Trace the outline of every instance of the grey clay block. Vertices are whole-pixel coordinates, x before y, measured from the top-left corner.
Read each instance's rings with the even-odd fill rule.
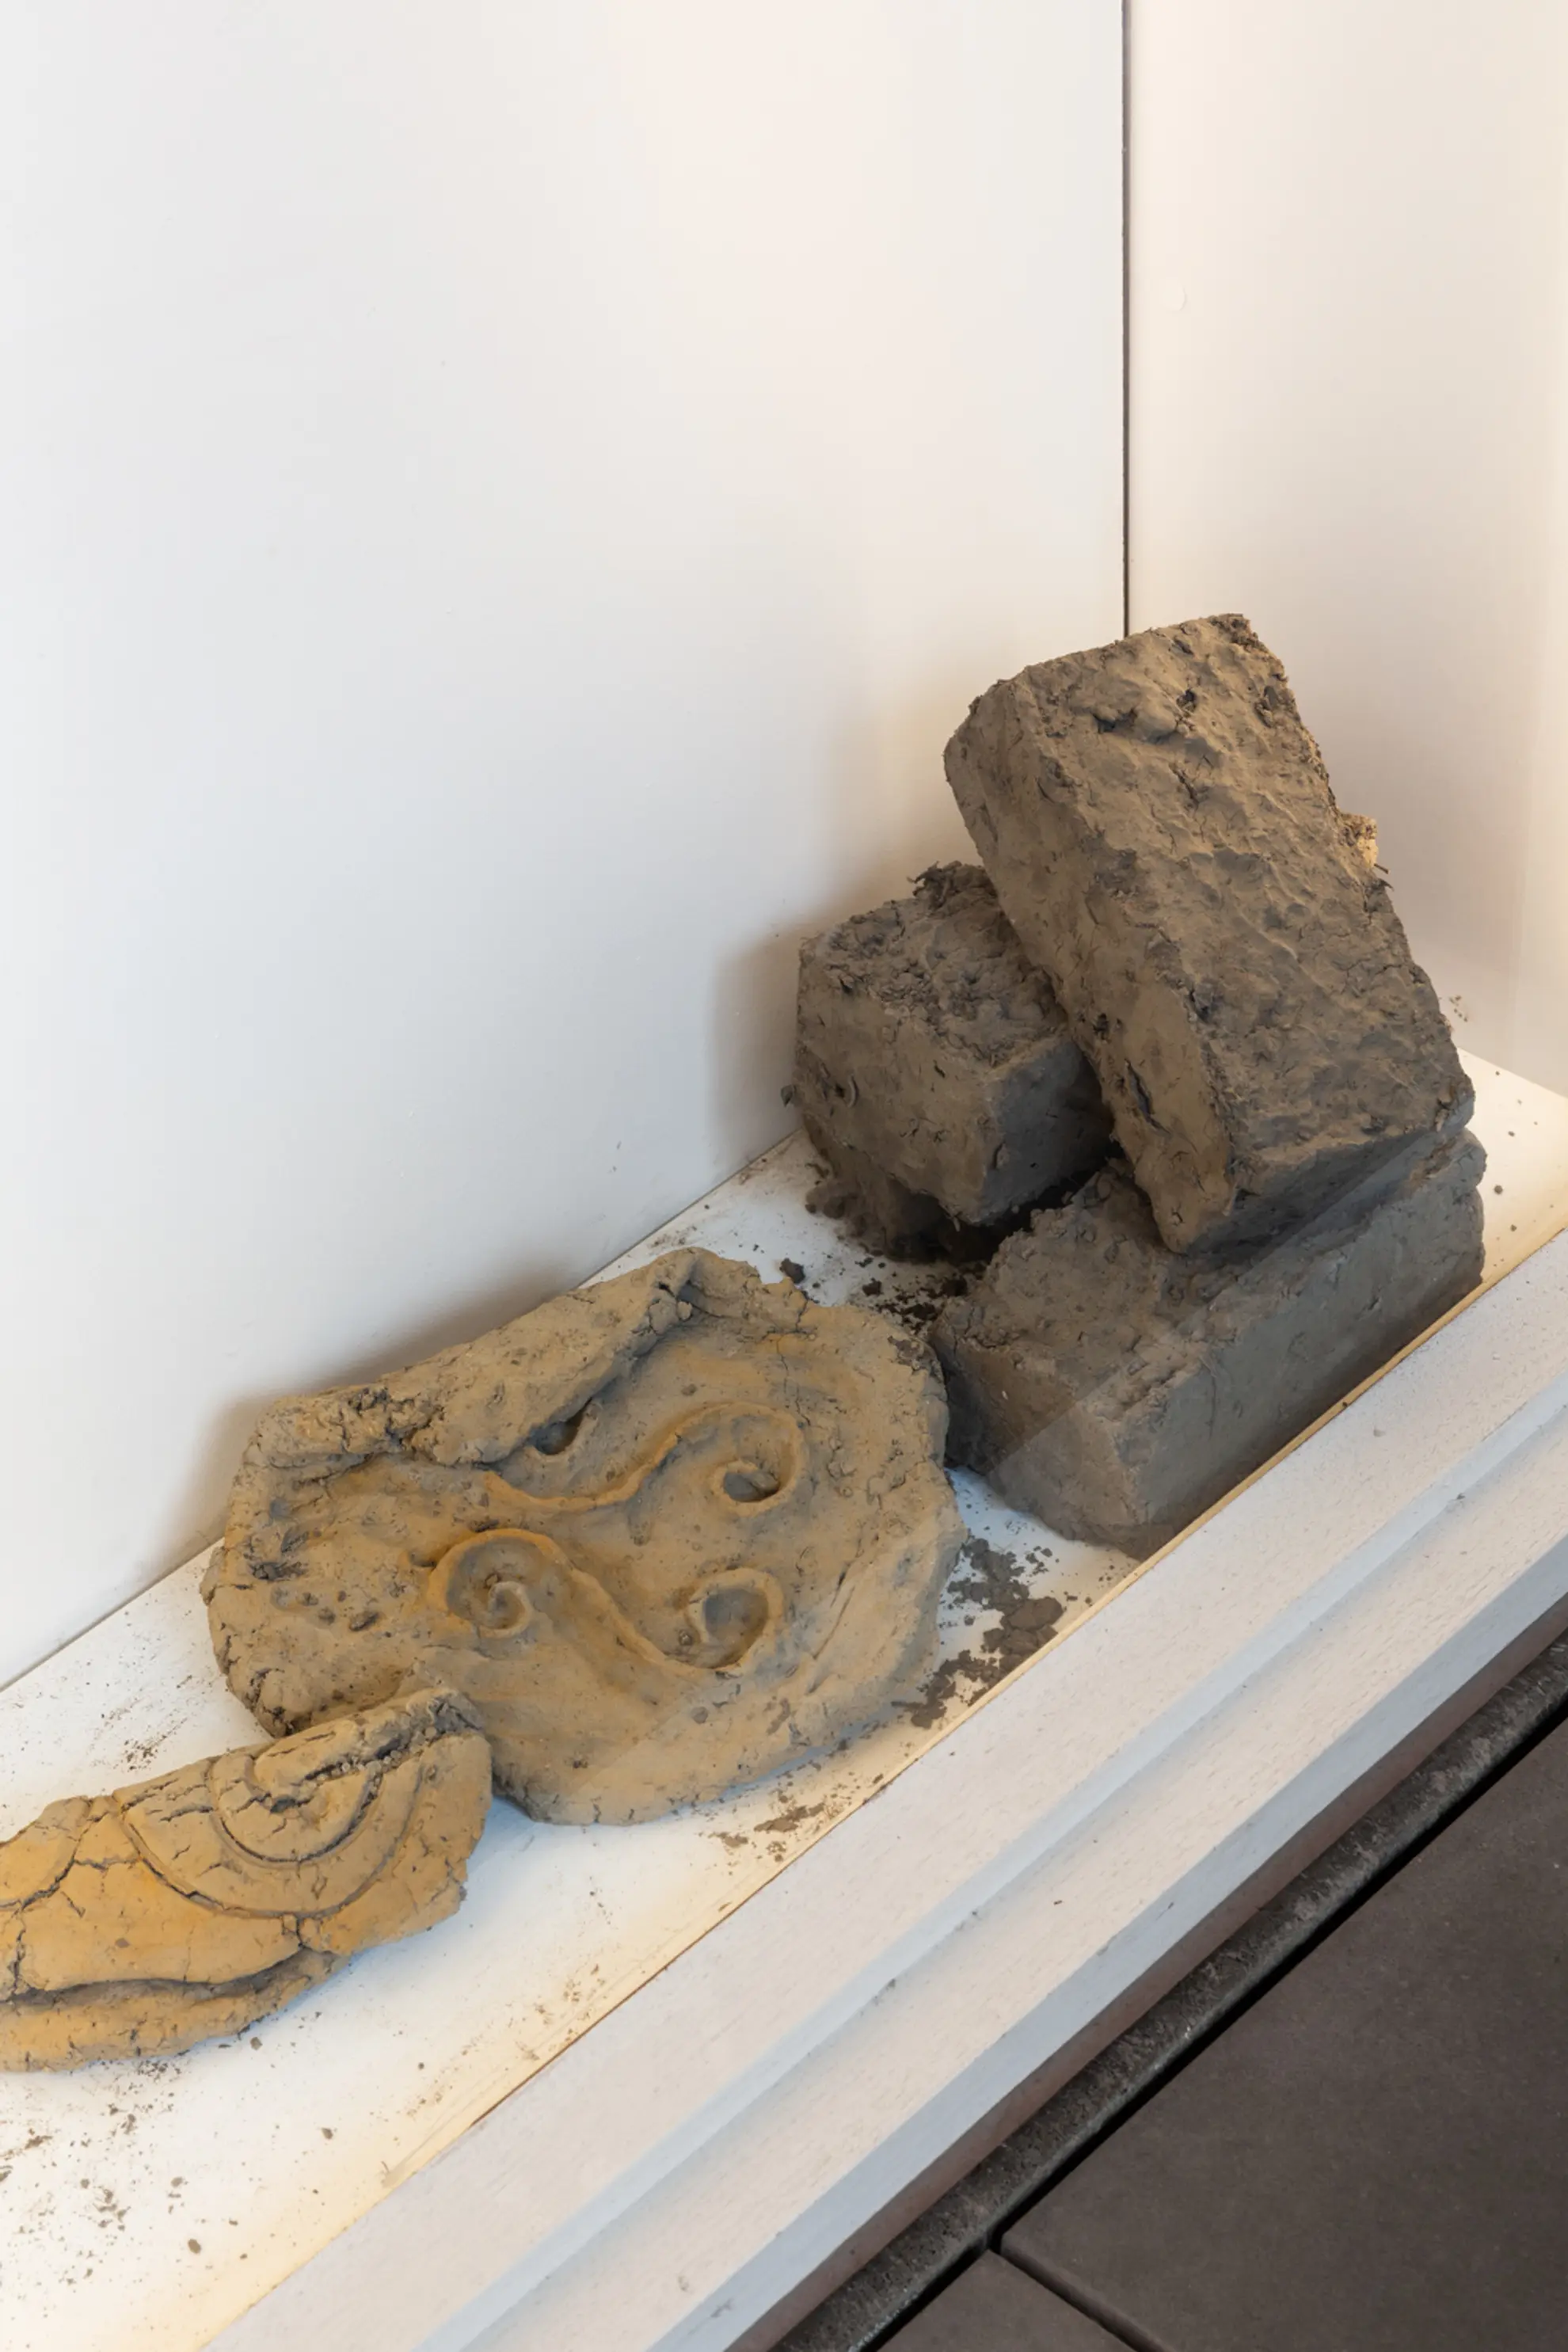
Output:
[[[1075,1035],[1097,1070],[1122,1145],[1168,1245],[1181,1249],[1282,1227],[1419,1138],[1461,1126],[1472,1098],[1430,982],[1415,964],[1385,887],[1339,809],[1281,666],[1239,615],[1226,614],[1154,630],[1031,667],[982,695],[947,748],[946,771],[968,827],[1028,957],[1048,974]]]
[[[1178,1532],[1477,1285],[1482,1267],[1481,1147],[1467,1131],[1356,1185],[1291,1232],[1221,1257],[1181,1255],[1164,1248],[1142,1194],[1121,1169],[1101,1171],[1066,1207],[1039,1213],[1029,1228],[1004,1243],[970,1295],[945,1307],[932,1334],[949,1381],[952,1458],[985,1473],[1006,1498],[1070,1536],[1105,1542],[1142,1558]]]
[[[993,1223],[1095,1167],[1110,1147],[1110,1121],[1095,1081],[1045,977],[1029,964],[983,871],[954,865],[923,874],[913,896],[854,917],[801,949],[795,1095],[812,1140],[858,1201],[862,1222],[875,1237],[896,1246],[949,1217],[967,1224]]]

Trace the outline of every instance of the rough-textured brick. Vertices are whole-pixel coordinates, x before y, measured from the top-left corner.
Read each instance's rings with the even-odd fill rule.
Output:
[[[1094,1168],[1109,1149],[1110,1121],[1092,1073],[1071,1037],[1048,981],[1029,963],[983,871],[952,865],[922,875],[913,896],[854,917],[801,949],[795,1095],[812,1140],[857,1198],[862,1224],[874,1238],[898,1247],[938,1225],[944,1216],[973,1225],[994,1223]]]
[[[1180,1249],[1288,1224],[1421,1136],[1461,1126],[1472,1099],[1431,984],[1414,962],[1384,884],[1335,805],[1322,761],[1279,663],[1239,615],[1223,615],[1159,629],[1031,667],[982,695],[947,748],[947,774],[1004,908],[1031,960],[1049,975],[1074,1034],[1098,1071],[1121,1142],[1167,1244]]]
[[[1173,1536],[1475,1286],[1481,1274],[1480,1145],[1467,1132],[1384,1168],[1289,1232],[1223,1257],[1175,1254],[1163,1244],[1141,1192],[1120,1168],[1100,1171],[1065,1207],[1040,1212],[1028,1229],[1005,1241],[972,1292],[946,1306],[933,1333],[948,1378],[952,1458],[986,1473],[1005,1496],[1068,1535],[1109,1543],[1142,1558]]]

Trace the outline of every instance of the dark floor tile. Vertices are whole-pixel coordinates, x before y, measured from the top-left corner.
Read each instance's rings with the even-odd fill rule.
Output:
[[[1072,2306],[996,2255],[985,2252],[890,2340],[886,2352],[1125,2352],[1125,2347]]]
[[[778,2352],[875,2352],[897,2319],[988,2245],[1116,2123],[1183,2065],[1344,1915],[1396,1870],[1568,1711],[1568,1636],[1559,1636],[1286,1888],[1123,2033],[986,2158],[794,2327]]]
[[[1006,2234],[1005,2252],[1127,2335],[1179,2352],[1532,2352],[1568,2347],[1568,1727],[1552,1733],[1111,2136]]]

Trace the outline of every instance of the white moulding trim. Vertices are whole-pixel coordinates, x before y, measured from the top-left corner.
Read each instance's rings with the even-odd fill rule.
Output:
[[[1086,1938],[1079,1993],[1026,2041],[1033,2067],[1052,2034],[1108,2007],[1126,1987],[1127,1954],[1172,1949],[1244,1879],[1308,1793],[1315,1811],[1357,1777],[1365,1741],[1392,1734],[1412,1693],[1460,1688],[1504,1639],[1562,1595],[1568,1491],[1557,1452],[1568,1410],[1568,1236],[1548,1245],[1452,1318],[998,1691],[948,1737],[439,2156],[394,2184],[380,2202],[217,2339],[227,2352],[291,2345],[306,2327],[342,2352],[455,2352],[493,2322],[523,2347],[586,2265],[635,2301],[632,2318],[576,2337],[537,2334],[552,2350],[727,2343],[792,2282],[776,2270],[744,2294],[716,2289],[680,2235],[689,2305],[662,2335],[611,2252],[710,2155],[763,2129],[766,2112],[873,2019],[903,2014],[913,1983],[952,1956],[952,2000],[979,1985],[980,1922],[1000,1920],[1014,1889],[1054,1872]],[[1190,1753],[1224,1722],[1237,1734],[1206,1768],[1228,1798],[1193,1814],[1192,1895],[1172,1886],[1135,1928],[1090,1894],[1086,1857],[1123,1817],[1176,1803]],[[1288,1677],[1342,1650],[1371,1594],[1397,1597],[1404,1615],[1370,1654],[1354,1724],[1345,1723],[1322,1676]],[[763,2207],[781,2242],[796,2222],[784,2189]],[[865,2158],[885,2189],[910,2151]],[[1455,1630],[1440,1664],[1430,1638],[1447,1609]],[[858,2199],[845,2191],[831,2226],[848,2236]]]

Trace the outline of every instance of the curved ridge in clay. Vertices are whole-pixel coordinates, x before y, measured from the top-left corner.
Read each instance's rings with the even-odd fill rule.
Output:
[[[415,1675],[462,1691],[489,1739],[499,1787],[535,1814],[553,1821],[638,1821],[756,1779],[866,1724],[916,1679],[934,1651],[936,1600],[963,1532],[942,1464],[946,1403],[930,1351],[864,1308],[816,1307],[797,1288],[700,1250],[682,1250],[578,1292],[387,1379],[274,1406],[247,1449],[205,1590],[217,1655],[234,1688],[268,1727],[279,1733],[382,1697]]]
[[[233,1751],[98,1798],[59,1801],[0,1848],[0,2067],[35,2069],[70,2066],[90,2059],[171,2054],[213,2035],[239,2031],[321,1981],[355,1951],[433,1926],[458,1906],[468,1857],[482,1827],[491,1791],[489,1751],[467,1705],[447,1691],[421,1691],[258,1748]]]

